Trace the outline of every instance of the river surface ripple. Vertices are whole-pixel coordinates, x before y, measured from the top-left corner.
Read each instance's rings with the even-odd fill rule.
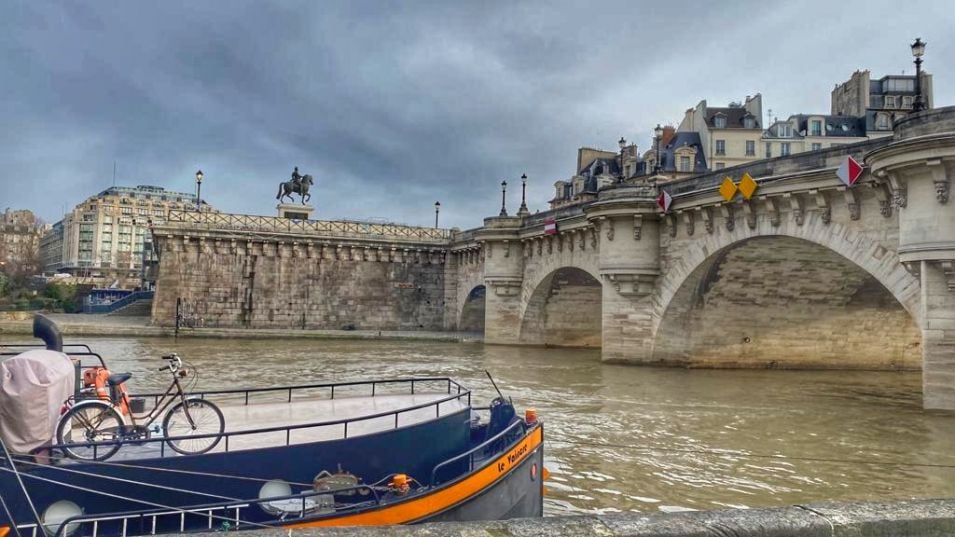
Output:
[[[825,500],[881,500],[955,496],[955,416],[923,412],[919,373],[819,371],[687,370],[601,364],[598,351],[427,342],[318,340],[111,339],[90,338],[88,342],[104,356],[113,371],[132,371],[135,390],[163,388],[167,378],[155,371],[161,354],[176,350],[201,373],[200,389],[411,376],[452,376],[474,390],[476,404],[484,405],[495,395],[483,372],[488,368],[506,395],[512,396],[519,408],[536,407],[546,426],[546,464],[551,473],[545,510],[547,514],[630,511],[648,512],[785,505]]]

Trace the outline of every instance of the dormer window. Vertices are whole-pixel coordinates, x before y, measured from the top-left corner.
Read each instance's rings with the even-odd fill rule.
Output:
[[[719,115],[717,115],[714,119],[714,127],[717,128],[726,128],[726,120],[725,116]]]
[[[897,108],[896,97],[887,94],[884,98],[884,107],[892,109]]]
[[[780,123],[777,128],[778,136],[782,138],[787,138],[792,137],[792,126],[788,123]]]
[[[744,128],[750,129],[755,128],[755,119],[752,117],[745,117],[744,120]]]

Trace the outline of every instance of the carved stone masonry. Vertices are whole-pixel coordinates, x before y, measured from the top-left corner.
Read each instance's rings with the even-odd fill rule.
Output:
[[[941,159],[933,159],[925,161],[931,172],[933,181],[935,188],[937,201],[942,204],[946,204],[949,200],[950,188],[950,179],[948,176],[946,168]]]
[[[772,197],[766,197],[764,203],[765,208],[769,216],[770,223],[773,227],[777,227],[780,225],[781,221],[779,206],[777,198]]]
[[[904,181],[897,172],[887,171],[882,171],[880,175],[888,180],[889,185],[892,192],[893,205],[897,208],[905,208],[907,205],[907,189]]]
[[[679,214],[682,218],[685,225],[686,232],[688,236],[692,236],[695,230],[693,213],[689,211],[683,211]]]
[[[607,226],[606,236],[608,240],[609,241],[613,241],[614,239],[615,226],[613,221],[612,220],[607,222]]]
[[[816,209],[819,209],[819,217],[822,221],[823,224],[827,224],[832,221],[832,207],[829,206],[829,198],[826,197],[826,193],[818,190],[812,190],[808,192],[816,202]]]
[[[667,217],[667,221],[669,232],[669,237],[676,237],[677,233],[677,229],[678,223],[675,215],[669,214]]]
[[[543,239],[538,238],[536,241],[537,243],[537,255],[540,256],[542,255],[543,247],[543,243],[544,243]]]
[[[579,246],[582,251],[586,249],[586,232],[585,230],[581,230],[579,234]]]
[[[727,231],[733,231],[735,228],[735,212],[732,206],[724,204],[719,206],[721,215],[724,219]]]
[[[557,251],[562,253],[563,249],[563,240],[564,234],[560,234],[555,236],[555,238],[557,245]]]
[[[790,204],[791,211],[797,225],[801,226],[804,222],[804,212],[801,200],[798,195],[788,194],[784,194],[784,198],[787,198]]]
[[[634,226],[633,231],[634,240],[638,241],[641,239],[643,218],[642,215],[636,214],[638,215],[634,215],[634,219],[633,226]]]
[[[649,295],[653,290],[654,284],[656,276],[648,274],[607,274],[606,277],[617,292],[621,295],[627,297],[636,297]]]
[[[591,228],[591,247],[595,249],[597,248],[598,242],[599,224],[595,224],[595,226]]]
[[[711,207],[704,207],[696,209],[700,212],[704,224],[704,228],[706,232],[712,234],[714,230],[713,217],[713,213]]]
[[[861,206],[856,191],[850,188],[846,188],[843,192],[851,220],[858,220],[861,216]]]
[[[755,229],[757,222],[757,215],[755,210],[755,206],[754,202],[748,201],[744,201],[742,206],[746,221],[747,225],[750,229]]]
[[[949,292],[955,291],[955,261],[951,260],[943,260],[939,262],[944,274],[947,282],[947,288]]]
[[[553,235],[547,237],[547,253],[552,255],[553,251]]]
[[[880,213],[882,216],[887,218],[891,216],[892,212],[892,203],[891,196],[888,189],[888,186],[880,182],[873,182],[868,184],[872,187],[879,204],[880,209]]]

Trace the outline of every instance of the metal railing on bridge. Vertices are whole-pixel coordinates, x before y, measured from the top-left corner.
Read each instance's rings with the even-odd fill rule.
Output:
[[[161,227],[181,230],[222,231],[285,234],[290,233],[326,237],[381,240],[394,240],[442,244],[446,243],[451,237],[451,230],[438,228],[410,226],[401,224],[348,221],[303,220],[275,217],[220,213],[180,211],[170,211],[168,218]]]

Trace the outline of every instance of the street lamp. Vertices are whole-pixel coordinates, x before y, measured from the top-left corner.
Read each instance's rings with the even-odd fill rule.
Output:
[[[526,173],[521,175],[522,185],[522,201],[518,213],[519,216],[526,216],[530,214],[528,208],[526,204],[526,191],[527,177]]]
[[[439,201],[436,201],[434,205],[435,209],[435,223],[434,228],[438,228],[439,217],[440,203]]]
[[[201,210],[201,185],[203,177],[203,173],[200,168],[195,174],[197,187],[197,192],[196,197],[197,199],[196,204],[197,212]]]
[[[663,133],[663,129],[658,123],[653,132],[654,136],[656,157],[655,158],[653,173],[658,174],[661,168],[660,161],[660,144],[662,137]]]
[[[619,150],[620,148],[619,177],[619,182],[622,182],[625,177],[624,174],[624,152],[626,145],[626,140],[622,135],[618,142]]]
[[[924,55],[926,43],[922,42],[920,38],[916,38],[915,42],[911,46],[912,54],[915,58],[914,62],[916,67],[915,86],[916,95],[913,105],[913,111],[918,112],[923,110],[926,108],[926,104],[923,99],[921,88],[921,72],[922,56]]]
[[[500,217],[507,217],[508,215],[506,209],[506,190],[507,184],[506,180],[501,181],[502,193],[502,205],[501,210],[499,214]]]

